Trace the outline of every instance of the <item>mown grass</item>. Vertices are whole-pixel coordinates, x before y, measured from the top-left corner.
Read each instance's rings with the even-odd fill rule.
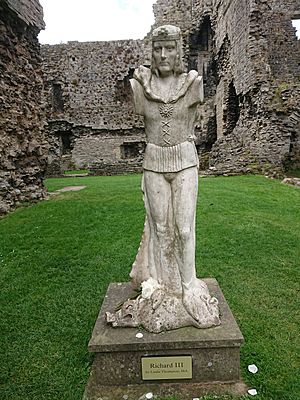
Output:
[[[140,175],[116,177],[93,177],[46,180],[50,192],[68,185],[87,185],[83,191],[59,194],[46,201],[17,211],[0,220],[1,315],[0,400],[80,400],[88,377],[91,358],[87,352],[87,344],[108,284],[113,281],[126,281],[139,244],[144,220],[144,211],[140,191]],[[197,225],[197,260],[198,276],[216,276],[246,340],[241,352],[242,375],[248,386],[256,388],[259,394],[256,398],[263,400],[298,400],[300,396],[299,363],[299,273],[300,251],[300,190],[258,176],[208,178],[200,179]],[[247,365],[253,363],[258,366],[259,372],[253,376],[247,372]]]
[[[68,170],[64,171],[64,175],[84,174],[88,174],[90,172],[86,169],[82,169],[78,170]]]

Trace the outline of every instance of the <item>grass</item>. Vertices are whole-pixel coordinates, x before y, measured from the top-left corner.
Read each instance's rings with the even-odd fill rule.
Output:
[[[88,174],[89,172],[89,170],[85,169],[81,169],[79,170],[68,170],[64,171],[64,175],[84,174]]]
[[[140,175],[114,177],[94,177],[50,179],[45,182],[50,192],[68,185],[87,185],[81,192],[69,192],[57,195],[48,200],[19,210],[0,220],[0,297],[1,301],[0,400],[80,400],[88,377],[91,358],[87,352],[87,344],[108,284],[113,281],[126,281],[138,248],[144,221],[144,211],[140,191]],[[245,338],[245,343],[241,351],[241,365],[243,378],[250,387],[255,387],[260,395],[254,397],[259,400],[298,400],[300,396],[299,365],[299,319],[300,189],[283,185],[278,181],[257,176],[207,178],[200,180],[197,225],[197,263],[199,276],[212,276],[217,278]],[[253,363],[259,367],[257,375],[247,373],[247,365]]]

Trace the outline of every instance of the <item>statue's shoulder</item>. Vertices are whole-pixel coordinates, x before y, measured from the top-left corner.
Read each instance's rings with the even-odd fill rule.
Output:
[[[134,70],[133,79],[135,79],[141,83],[143,85],[144,83],[149,81],[151,77],[151,72],[150,68],[144,66],[140,66]]]
[[[189,72],[184,75],[186,75],[185,79],[190,83],[194,82],[197,79],[201,79],[203,78],[199,75],[198,71],[194,70],[190,70]]]
[[[133,77],[130,81],[131,86],[132,90],[135,109],[136,114],[144,115],[145,111],[145,94],[148,90],[151,75],[151,71],[148,67],[140,66],[134,71]]]
[[[195,78],[194,79],[198,77],[199,75],[198,71],[194,70],[190,70],[187,75],[191,78]]]
[[[179,75],[179,78],[181,82],[182,87],[186,90],[194,83],[198,82],[202,80],[202,78],[196,70],[191,70],[187,73],[183,73]]]
[[[176,99],[177,99],[183,96],[186,96],[187,102],[191,104],[195,104],[200,102],[203,101],[203,83],[202,76],[200,76],[196,70],[192,70],[187,73],[184,73],[180,75],[181,83],[181,88],[179,92],[176,97]]]

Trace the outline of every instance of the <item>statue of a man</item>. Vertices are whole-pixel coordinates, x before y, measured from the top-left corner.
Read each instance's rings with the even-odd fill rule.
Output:
[[[180,320],[185,312],[191,322],[175,325],[162,323],[162,329],[177,327],[181,325],[191,324],[200,327],[207,327],[219,324],[218,303],[216,299],[211,297],[205,283],[196,278],[195,265],[195,220],[198,184],[198,157],[194,142],[194,126],[198,104],[203,101],[203,81],[196,71],[183,73],[181,33],[179,28],[171,25],[165,25],[154,30],[152,37],[152,62],[151,69],[141,66],[136,69],[131,83],[136,113],[144,117],[147,143],[143,165],[143,177],[142,186],[146,211],[146,220],[141,245],[131,272],[131,277],[136,285],[152,286],[155,307],[170,307],[172,296],[178,300],[182,310]],[[163,313],[161,309],[159,314],[163,319]],[[136,302],[130,306],[138,307]]]

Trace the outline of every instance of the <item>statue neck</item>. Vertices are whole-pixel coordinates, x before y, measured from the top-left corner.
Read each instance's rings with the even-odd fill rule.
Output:
[[[179,89],[180,80],[173,73],[169,75],[165,75],[153,76],[152,79],[151,86],[154,92],[160,97],[166,100],[175,95],[175,94]]]

